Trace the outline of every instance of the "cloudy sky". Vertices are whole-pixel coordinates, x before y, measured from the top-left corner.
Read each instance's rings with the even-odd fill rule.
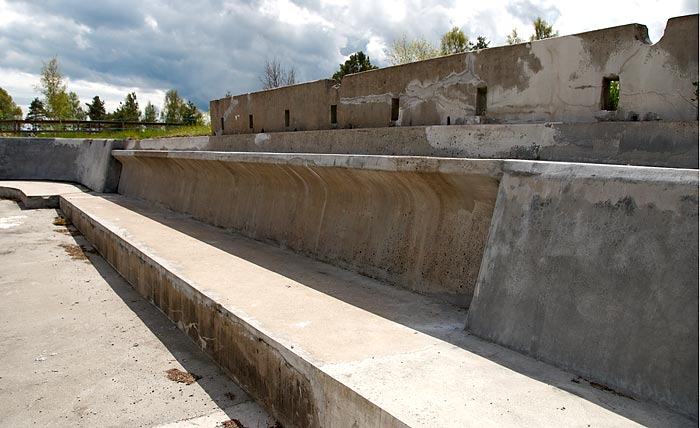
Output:
[[[117,0],[50,0],[38,1],[0,0],[0,87],[6,89],[26,114],[27,106],[38,94],[35,89],[42,64],[55,55],[61,64],[69,90],[77,93],[84,103],[96,95],[105,100],[109,111],[117,107],[128,92],[136,91],[142,109],[148,101],[161,106],[166,89],[176,89],[206,112],[209,100],[223,97],[229,91],[234,94],[260,90],[259,75],[266,61],[275,58],[287,67],[295,66],[298,82],[330,77],[351,53],[361,49],[379,66],[388,65],[384,51],[390,42],[404,33],[409,37],[422,37],[438,45],[441,35],[456,25],[474,40],[478,34],[486,36],[493,46],[504,44],[506,35],[515,27],[521,35],[530,36],[532,19],[541,15],[563,35],[630,23],[647,24],[653,43],[662,37],[667,18],[699,12],[697,0],[561,1],[536,0],[484,1],[371,0],[367,1],[329,0]]]

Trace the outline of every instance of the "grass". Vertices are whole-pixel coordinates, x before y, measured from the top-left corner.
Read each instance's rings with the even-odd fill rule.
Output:
[[[86,132],[61,132],[57,133],[51,132],[39,132],[31,136],[38,137],[82,138],[87,139],[118,139],[123,140],[128,139],[135,140],[139,140],[151,138],[160,138],[190,136],[206,136],[211,135],[211,129],[209,125],[198,125],[194,126],[190,126],[149,129],[130,129],[118,131]],[[0,134],[1,137],[6,134]],[[9,133],[5,135],[13,135]]]

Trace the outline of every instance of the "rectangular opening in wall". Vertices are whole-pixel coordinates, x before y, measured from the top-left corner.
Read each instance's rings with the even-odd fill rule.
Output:
[[[249,116],[249,128],[252,129],[253,129],[254,125],[253,127],[253,116],[251,113]]]
[[[221,117],[221,130],[223,133],[224,129],[224,119],[225,118]]]
[[[392,98],[391,119],[391,121],[397,121],[399,118],[399,98]]]
[[[330,120],[331,124],[337,124],[337,105],[331,105],[330,108]]]
[[[603,79],[602,100],[602,110],[613,111],[618,109],[619,96],[619,92],[620,86],[619,77],[616,76],[612,77]]]
[[[476,109],[475,115],[479,116],[483,116],[486,114],[487,100],[487,87],[482,87],[478,88],[477,87]]]
[[[285,110],[285,127],[289,127],[290,125],[290,112],[287,108],[287,110]]]

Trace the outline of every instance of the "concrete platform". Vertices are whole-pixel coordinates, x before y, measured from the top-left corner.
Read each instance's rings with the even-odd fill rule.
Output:
[[[276,422],[187,339],[162,313],[142,299],[124,279],[105,262],[73,226],[53,225],[58,212],[52,209],[39,210],[21,209],[12,201],[0,200],[0,410],[0,427],[9,428],[36,426],[47,427],[213,427],[235,417],[249,427],[269,427]],[[202,376],[197,382],[187,385],[169,380],[166,372],[171,368]],[[62,185],[32,183],[32,187],[44,196],[51,190],[72,189]],[[21,185],[28,192],[31,186]]]
[[[695,426],[695,422],[645,402],[631,400],[551,366],[464,333],[464,310],[380,283],[347,271],[223,231],[172,212],[153,208],[152,204],[116,195],[69,194],[61,198],[62,209],[115,268],[132,283],[139,293],[154,303],[247,390],[265,404],[285,426],[355,427],[360,426],[416,427],[617,426]]]
[[[58,208],[59,204],[59,196],[64,194],[88,192],[88,189],[80,185],[69,183],[38,181],[30,181],[12,180],[0,181],[0,198],[11,199],[17,201],[25,208],[31,209],[42,208]]]

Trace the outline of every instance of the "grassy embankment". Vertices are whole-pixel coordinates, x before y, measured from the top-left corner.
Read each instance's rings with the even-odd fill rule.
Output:
[[[50,131],[37,133],[29,136],[33,137],[37,137],[56,138],[54,137],[67,138],[96,139],[133,139],[138,140],[152,138],[160,138],[190,136],[206,136],[211,135],[211,127],[208,125],[199,125],[195,126],[189,126],[153,129],[130,129],[117,131],[85,132],[61,132],[55,133]],[[4,133],[0,132],[0,136],[17,136],[16,134]]]

